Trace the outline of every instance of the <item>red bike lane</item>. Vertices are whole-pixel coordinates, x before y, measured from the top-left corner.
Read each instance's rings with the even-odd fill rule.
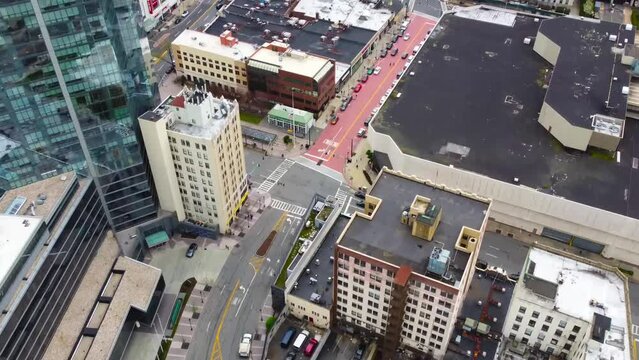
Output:
[[[358,131],[365,127],[364,123],[369,117],[373,109],[380,106],[380,100],[392,86],[393,81],[397,79],[397,74],[402,70],[409,59],[401,59],[403,52],[411,56],[414,47],[424,40],[429,32],[435,25],[435,21],[418,16],[412,15],[410,23],[404,34],[409,34],[409,39],[405,40],[400,37],[393,47],[398,49],[398,54],[392,57],[390,49],[385,58],[380,58],[373,67],[381,67],[381,72],[377,75],[369,75],[367,81],[363,83],[360,91],[356,93],[352,89],[348,89],[347,96],[351,95],[352,99],[345,111],[335,110],[340,120],[335,124],[328,124],[314,144],[304,156],[316,162],[320,162],[332,169],[343,172],[347,159],[351,156],[351,149],[355,149],[361,138],[357,136]],[[380,43],[372,56],[379,56],[381,50],[385,48],[386,43]]]

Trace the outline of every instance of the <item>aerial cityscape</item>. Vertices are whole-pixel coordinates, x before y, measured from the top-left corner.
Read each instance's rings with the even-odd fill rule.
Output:
[[[639,360],[639,2],[572,0],[125,0],[5,0],[0,2],[0,77],[0,360],[431,360]]]

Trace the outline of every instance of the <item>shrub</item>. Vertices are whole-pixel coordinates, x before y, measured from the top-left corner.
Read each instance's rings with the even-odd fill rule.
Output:
[[[266,319],[265,325],[267,332],[270,332],[271,328],[272,329],[276,322],[276,318],[274,316],[270,316],[270,317]]]
[[[290,136],[289,135],[285,135],[283,138],[283,142],[288,145],[289,144],[293,141],[292,140]]]

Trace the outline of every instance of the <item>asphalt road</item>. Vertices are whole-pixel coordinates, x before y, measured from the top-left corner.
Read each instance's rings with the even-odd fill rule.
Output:
[[[152,30],[148,36],[149,41],[151,45],[151,52],[153,56],[155,64],[153,65],[154,71],[158,79],[162,78],[171,65],[168,51],[170,44],[184,29],[203,30],[205,24],[213,21],[217,12],[215,8],[218,0],[200,0],[197,4],[188,9],[189,15],[178,24],[174,24],[174,17],[157,28],[165,31]]]

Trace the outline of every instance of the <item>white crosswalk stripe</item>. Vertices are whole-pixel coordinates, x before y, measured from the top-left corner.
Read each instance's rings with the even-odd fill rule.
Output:
[[[639,325],[637,325],[633,324],[632,327],[632,334],[635,336],[639,336]]]
[[[339,188],[335,196],[335,199],[336,197],[338,203],[345,204],[349,195],[347,192]]]
[[[294,161],[289,159],[285,159],[268,177],[268,178],[263,181],[257,189],[263,192],[269,192],[273,187],[295,163]]]
[[[285,211],[291,214],[299,216],[303,216],[306,212],[306,208],[279,200],[273,198],[270,204],[271,207],[280,210]]]

